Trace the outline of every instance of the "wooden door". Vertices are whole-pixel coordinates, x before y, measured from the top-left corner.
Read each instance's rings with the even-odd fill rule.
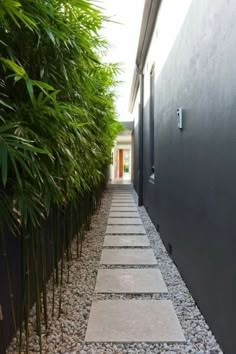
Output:
[[[119,152],[119,177],[122,178],[123,176],[123,164],[124,166],[123,157],[123,149],[120,149]]]

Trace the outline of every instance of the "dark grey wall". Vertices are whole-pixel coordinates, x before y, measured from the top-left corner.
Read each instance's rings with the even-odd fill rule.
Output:
[[[144,106],[143,125],[143,157],[144,155],[143,162],[143,203],[147,210],[154,223],[156,223],[155,216],[156,215],[155,210],[156,204],[155,189],[155,185],[150,180],[150,174],[151,176],[150,167],[150,132],[149,130],[150,124],[149,116],[150,110],[149,99]],[[147,85],[144,85],[144,91],[146,87],[147,89]]]
[[[156,177],[155,185],[150,185],[146,164],[149,152],[149,136],[148,127],[149,103],[146,104],[144,112],[144,203],[154,223],[160,225],[161,236],[166,246],[172,245],[173,257],[191,292],[214,333],[224,349],[225,353],[236,354],[236,343],[235,339],[236,327],[235,323],[236,313],[236,0],[193,0],[191,7],[165,65],[157,81],[155,91],[156,104],[155,111],[155,155]],[[184,131],[177,130],[176,110],[180,107],[184,107]]]
[[[135,120],[133,136],[134,157],[133,160],[134,171],[133,180],[134,187],[137,193],[139,194],[139,133],[138,116],[137,114],[134,118]]]

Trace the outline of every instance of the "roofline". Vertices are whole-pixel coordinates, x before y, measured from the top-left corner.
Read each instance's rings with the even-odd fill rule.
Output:
[[[138,47],[136,57],[135,66],[132,83],[129,104],[129,112],[132,113],[137,94],[139,87],[139,76],[143,71],[144,66],[152,37],[155,26],[159,8],[160,6],[161,0],[145,0],[145,3],[143,13],[140,33],[139,38]]]
[[[132,132],[134,128],[134,122],[131,120],[127,121],[120,121],[120,122],[123,126],[124,127],[124,131],[127,130]]]

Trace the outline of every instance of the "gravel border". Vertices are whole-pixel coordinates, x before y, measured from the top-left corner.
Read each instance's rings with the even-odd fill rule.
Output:
[[[86,232],[85,238],[83,242],[83,248],[81,257],[77,260],[76,257],[76,239],[72,244],[72,253],[74,256],[70,266],[70,276],[69,283],[65,283],[63,288],[62,303],[62,313],[59,319],[57,316],[58,312],[59,287],[55,289],[55,314],[54,318],[49,318],[48,329],[42,328],[42,343],[43,353],[56,354],[77,353],[83,353],[82,349],[88,320],[93,297],[99,263],[101,254],[110,206],[111,197],[109,193],[104,193],[101,203],[101,207],[92,218],[90,230]],[[31,353],[39,353],[39,342],[35,330],[35,307],[33,307],[30,316],[30,335],[29,349]],[[52,304],[52,279],[50,279],[47,286],[48,306],[48,313],[51,314]],[[16,338],[13,338],[12,342],[8,348],[7,353],[17,353]],[[65,266],[64,280],[68,272]]]
[[[163,297],[171,300],[173,304],[186,338],[186,344],[179,344],[165,345],[161,352],[161,353],[178,354],[186,353],[203,354],[223,354],[223,353],[215,338],[191,295],[180,274],[176,266],[168,254],[159,234],[152,223],[144,207],[139,207],[139,212],[148,236],[151,246],[158,261],[158,267],[161,271],[169,293]]]
[[[202,354],[223,354],[221,350],[183,281],[175,265],[167,253],[159,235],[151,221],[144,207],[139,207],[139,212],[145,227],[152,248],[158,261],[158,266],[153,266],[149,268],[158,267],[161,271],[169,292],[168,294],[141,294],[137,295],[111,294],[94,294],[94,290],[105,233],[110,206],[112,189],[103,195],[101,207],[92,218],[91,228],[86,234],[83,246],[83,253],[79,260],[74,259],[71,263],[71,273],[69,283],[65,284],[63,291],[63,313],[59,319],[55,317],[49,320],[48,332],[44,328],[42,341],[44,353],[79,354],[143,354],[148,353],[183,354],[187,353]],[[187,341],[185,344],[152,344],[142,343],[124,344],[102,343],[84,343],[85,336],[92,300],[97,299],[168,299],[172,301],[181,324]],[[32,354],[39,351],[38,339],[35,333],[35,308],[31,312],[31,327],[30,350]],[[49,312],[51,307],[52,291],[52,282],[49,281],[48,286]],[[16,340],[14,338],[8,352],[14,353]],[[124,266],[103,266],[100,268],[136,268]],[[76,241],[71,247],[76,255]],[[134,199],[138,198],[134,192]]]

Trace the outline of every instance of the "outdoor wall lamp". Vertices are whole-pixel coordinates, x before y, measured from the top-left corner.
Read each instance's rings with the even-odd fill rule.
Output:
[[[183,128],[183,108],[181,107],[177,109],[177,125],[180,130],[184,129]]]

